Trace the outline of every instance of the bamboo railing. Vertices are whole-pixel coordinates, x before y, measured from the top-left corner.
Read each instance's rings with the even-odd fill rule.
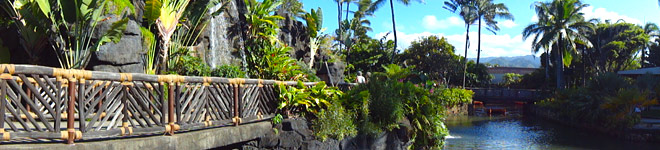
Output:
[[[31,139],[60,139],[70,144],[77,140],[118,138],[142,135],[174,134],[178,132],[228,126],[237,126],[241,124],[268,120],[274,116],[278,94],[273,85],[277,84],[296,85],[293,81],[284,82],[272,80],[208,77],[181,76],[175,75],[151,75],[135,73],[115,73],[79,70],[68,70],[40,66],[26,65],[0,64],[0,132],[2,140]],[[340,89],[349,89],[353,84],[341,84]],[[304,85],[311,86],[317,83],[308,82]]]

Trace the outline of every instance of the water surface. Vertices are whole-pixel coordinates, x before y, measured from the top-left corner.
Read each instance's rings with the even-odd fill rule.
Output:
[[[530,116],[526,116],[522,115],[520,107],[500,105],[502,106],[487,106],[483,108],[476,108],[473,116],[456,116],[447,118],[446,123],[451,135],[446,139],[445,149],[549,149],[620,149],[628,150],[651,149],[660,149],[660,143],[653,143],[631,142],[601,134],[589,132],[573,128]],[[507,115],[494,115],[490,116],[484,111],[491,107],[502,107],[507,108]]]

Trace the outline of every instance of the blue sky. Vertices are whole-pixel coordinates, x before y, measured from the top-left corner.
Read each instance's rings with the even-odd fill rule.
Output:
[[[458,15],[452,13],[442,8],[445,0],[426,0],[422,3],[414,3],[408,6],[403,5],[395,1],[395,11],[400,50],[407,48],[411,42],[425,36],[436,35],[446,37],[452,45],[456,47],[457,54],[464,56],[465,27]],[[500,31],[494,34],[482,28],[482,57],[503,56],[512,56],[531,55],[531,39],[524,41],[521,35],[523,28],[531,23],[536,15],[532,6],[535,0],[495,0],[496,3],[504,3],[515,17],[514,21],[499,20]],[[657,0],[582,0],[582,2],[591,5],[582,11],[588,19],[593,18],[609,19],[614,21],[622,19],[629,23],[642,24],[649,22],[660,24],[660,8]],[[332,33],[337,27],[337,7],[334,0],[302,0],[305,10],[322,7],[324,18],[323,27],[327,28],[326,33]],[[369,17],[373,31],[368,34],[375,38],[381,38],[387,33],[392,31],[389,3],[386,4],[371,17]],[[467,55],[471,58],[476,57],[477,40],[477,26],[475,25],[470,28],[471,45]],[[356,5],[351,4],[352,10]],[[391,33],[388,38],[393,39]]]

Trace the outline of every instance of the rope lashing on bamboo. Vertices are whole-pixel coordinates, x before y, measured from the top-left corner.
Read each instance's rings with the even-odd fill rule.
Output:
[[[206,118],[204,122],[205,127],[212,126],[212,121],[209,120],[211,119],[210,116],[206,116]]]
[[[10,137],[10,132],[6,132],[4,128],[0,128],[0,134],[2,134],[2,140],[6,140],[5,141],[10,139],[11,135]]]
[[[92,73],[91,71],[83,70],[71,69],[67,69],[53,68],[53,73],[52,75],[61,80],[61,78],[65,78],[69,80],[70,81],[75,81],[76,79],[80,79],[82,83],[83,82],[87,79],[89,79],[92,77]]]
[[[258,87],[263,87],[264,85],[263,86],[264,81],[262,79],[258,79]]]
[[[236,78],[232,79],[229,79],[229,84],[239,85],[243,85],[244,84],[246,80],[242,78]]]
[[[203,77],[203,86],[210,86],[211,81],[212,83],[212,78],[208,77]]]
[[[122,124],[122,128],[120,128],[121,134],[123,136],[127,135],[131,135],[133,134],[133,130],[132,127],[130,127],[128,122],[123,122]]]
[[[257,115],[256,115],[259,120],[260,118],[260,120],[264,118],[262,113],[261,112],[260,110],[258,113],[257,111]]]
[[[104,82],[106,83],[102,82],[96,82],[91,86],[94,88],[98,88],[96,87],[102,86],[106,87],[106,88],[111,85],[111,82]]]
[[[185,77],[184,76],[174,75],[158,75],[158,82],[176,83],[184,82],[185,81]]]
[[[27,77],[28,81],[29,82],[33,84],[34,85],[38,84],[37,83],[37,82],[34,78],[30,77]],[[20,78],[16,78],[15,81],[20,84],[22,84],[25,82]]]
[[[75,131],[75,129],[67,129],[67,131],[60,131],[60,138],[63,140],[67,140],[70,135],[69,136],[69,131],[73,131],[75,134],[71,136],[74,136],[74,139],[82,139],[82,132],[80,131]]]
[[[232,121],[235,123],[240,124],[242,123],[242,118],[241,118],[237,116],[233,118],[232,117]]]
[[[0,79],[12,79],[12,77],[11,75],[15,73],[15,66],[12,64],[0,64]],[[5,70],[7,70],[7,73],[5,73]]]
[[[176,131],[180,130],[180,126],[178,124],[170,123],[169,124],[165,126],[165,133],[169,133],[171,131]]]
[[[120,78],[119,82],[120,81],[122,85],[128,86],[132,86],[133,85],[132,80],[132,74],[130,73],[120,73]]]

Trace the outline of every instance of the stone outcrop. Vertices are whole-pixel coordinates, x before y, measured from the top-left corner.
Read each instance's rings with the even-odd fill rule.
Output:
[[[355,137],[347,137],[342,140],[330,139],[323,141],[318,140],[313,136],[313,132],[310,130],[306,120],[298,118],[299,119],[288,119],[273,127],[279,132],[277,134],[274,130],[258,140],[259,149],[288,149],[311,150],[323,149],[324,150],[358,150],[363,149],[386,150],[392,150],[407,149],[411,144],[409,130],[404,125],[402,128],[394,130],[390,132],[384,132],[375,137],[372,137],[364,135],[359,135]]]
[[[201,34],[196,44],[192,48],[196,52],[192,55],[202,58],[210,67],[215,68],[224,65],[242,65],[245,58],[243,50],[245,49],[246,31],[248,27],[244,16],[247,12],[244,1],[239,0],[227,2],[223,7],[222,3],[210,8],[204,19],[208,22]],[[133,0],[137,12],[130,16],[129,22],[120,43],[108,43],[104,45],[97,51],[93,53],[87,69],[99,71],[144,73],[143,63],[146,51],[142,46],[142,36],[139,27],[143,20],[142,18],[144,6],[143,2]],[[279,23],[281,29],[278,36],[281,41],[288,46],[292,47],[291,56],[292,58],[306,62],[310,62],[310,41],[305,24],[281,8],[275,13],[282,15],[285,19]],[[334,83],[338,83],[343,82],[343,75],[346,65],[342,62],[334,62],[328,63],[328,67],[323,63],[328,57],[321,54],[317,53],[315,57],[315,66],[317,75],[329,82],[331,78]],[[96,37],[98,37],[108,30],[112,23],[122,18],[114,16],[109,16],[109,19],[100,23],[96,30],[101,32],[97,33]]]
[[[143,63],[143,57],[145,52],[142,46],[142,35],[138,23],[134,20],[129,20],[122,36],[121,40],[117,43],[110,42],[103,45],[96,52],[92,53],[92,57],[87,68],[97,71],[119,72],[142,73],[144,72]],[[112,15],[110,15],[108,20],[99,23],[96,28],[97,32],[94,37],[99,37],[111,28],[113,22],[114,23],[122,18]]]

